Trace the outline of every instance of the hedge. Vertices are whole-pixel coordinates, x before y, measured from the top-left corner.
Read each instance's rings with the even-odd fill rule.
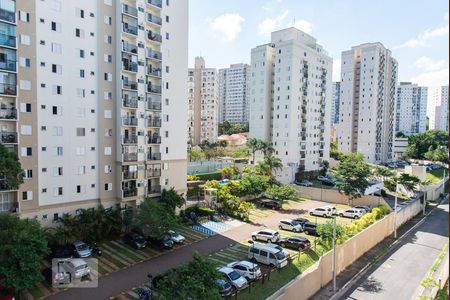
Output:
[[[199,174],[195,174],[199,179],[200,180],[204,181],[211,180],[221,180],[222,178],[223,177],[221,172],[220,171],[216,171],[216,172],[207,173]]]
[[[186,209],[184,213],[187,217],[189,217],[191,212],[193,212],[198,216],[196,217],[207,216],[212,216],[215,214],[215,210],[207,208],[203,208],[196,205]]]

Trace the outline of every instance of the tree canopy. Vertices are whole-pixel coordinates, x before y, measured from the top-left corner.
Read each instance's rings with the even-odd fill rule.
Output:
[[[266,194],[267,194],[276,199],[282,203],[284,202],[282,201],[293,199],[297,197],[297,191],[289,185],[283,185],[279,186],[277,185],[272,185],[266,190]]]
[[[438,129],[434,129],[426,132],[410,135],[408,141],[408,145],[405,151],[405,156],[410,158],[419,159],[429,159],[437,161],[448,161],[448,149],[447,147],[449,139],[449,133],[445,131]],[[436,149],[437,153],[433,153]]]
[[[172,188],[168,190],[164,189],[162,192],[161,198],[161,202],[166,206],[168,210],[174,214],[175,214],[175,212],[176,208],[180,208],[185,202],[185,201],[182,194],[181,195],[177,193],[174,189],[175,188]]]
[[[141,204],[139,209],[135,217],[135,225],[142,230],[144,235],[154,238],[160,238],[166,234],[169,229],[174,225],[175,221],[175,217],[172,212],[168,210],[164,203],[153,199],[145,199]]]
[[[249,132],[249,125],[248,123],[242,124],[231,124],[229,121],[225,120],[224,122],[218,125],[218,134],[221,135],[228,135],[240,133]]]
[[[23,183],[23,173],[19,159],[16,153],[10,150],[0,143],[0,188],[5,189],[18,189],[19,185]]]

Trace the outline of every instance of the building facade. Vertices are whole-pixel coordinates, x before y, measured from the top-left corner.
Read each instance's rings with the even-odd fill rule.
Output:
[[[17,72],[18,122],[15,137],[18,141],[17,150],[26,175],[16,198],[17,209],[23,217],[36,217],[44,223],[56,220],[64,213],[74,213],[77,209],[93,207],[101,204],[108,208],[115,204],[134,207],[146,197],[158,197],[163,189],[172,187],[183,193],[186,189],[185,171],[187,166],[185,130],[180,130],[180,124],[186,124],[186,91],[188,11],[187,1],[136,0],[20,1],[16,3],[17,21],[17,54],[19,63]]]
[[[341,86],[340,82],[333,82],[332,89],[333,90],[332,95],[331,116],[331,124],[335,124],[339,123],[340,111],[339,109],[340,105],[340,97],[341,91],[340,86]]]
[[[435,96],[437,100],[436,103],[434,117],[435,117],[434,122],[434,128],[444,130],[449,132],[449,99],[448,94],[449,86],[443,86],[435,90],[436,96]]]
[[[426,117],[427,111],[428,89],[427,87],[421,87],[416,84],[412,84],[411,82],[402,82],[397,86],[396,97],[396,113],[395,132],[407,135],[423,132],[426,130]]]
[[[216,142],[218,137],[219,105],[218,100],[219,92],[217,70],[213,68],[206,68],[204,59],[201,57],[195,57],[195,67],[188,70],[188,117],[187,124],[188,128],[187,133],[188,139],[188,143],[192,146],[198,145],[206,141],[210,143]]]
[[[277,172],[277,179],[283,182],[292,182],[298,170],[305,171],[317,170],[322,167],[322,162],[329,159],[330,129],[330,119],[332,92],[332,60],[313,37],[295,28],[289,28],[271,33],[271,43],[254,48],[251,52],[251,65],[250,128],[250,137],[272,142],[275,150],[274,154],[282,160],[283,170]]]
[[[341,78],[341,94],[340,117],[337,133],[339,151],[346,153],[355,152],[363,154],[366,160],[371,163],[383,163],[393,159],[393,142],[395,126],[395,92],[397,81],[398,62],[391,56],[391,51],[387,49],[380,43],[367,43],[355,47],[342,53]]]
[[[243,124],[248,122],[249,108],[249,92],[250,66],[247,64],[234,64],[229,67],[231,68],[219,69],[219,122],[222,123],[226,120],[232,124]]]

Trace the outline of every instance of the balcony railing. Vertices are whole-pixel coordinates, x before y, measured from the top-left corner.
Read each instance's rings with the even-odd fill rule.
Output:
[[[161,160],[161,153],[147,153],[147,160]]]
[[[161,144],[161,136],[155,136],[151,137],[148,137],[147,142],[149,144]]]
[[[158,25],[162,25],[162,19],[160,17],[153,15],[149,13],[147,15],[147,21]]]
[[[161,119],[159,118],[151,118],[146,120],[146,127],[155,128],[160,128],[161,126]]]
[[[138,120],[136,117],[123,117],[123,125],[128,126],[137,126]]]
[[[156,68],[151,65],[147,65],[147,74],[153,76],[160,78],[161,78],[162,74],[161,76],[161,68]]]
[[[155,185],[147,187],[147,194],[157,194],[161,193],[161,186],[159,185]]]
[[[14,36],[9,35],[2,33],[0,33],[0,45],[11,47],[16,47],[16,37]]]
[[[17,110],[15,109],[8,109],[6,110],[0,110],[0,119],[15,120],[17,119]]]
[[[146,105],[146,109],[149,110],[153,110],[160,111],[162,108],[161,102],[153,101],[147,101]]]
[[[125,41],[122,45],[122,50],[125,52],[134,53],[132,54],[137,54],[137,50],[138,50],[137,46],[129,43],[125,43]]]
[[[137,35],[138,29],[137,27],[124,22],[123,25],[123,32],[128,33],[133,35]]]
[[[123,156],[123,161],[126,162],[132,162],[137,161],[138,156],[137,153],[124,153]]]
[[[146,57],[151,59],[162,60],[162,53],[158,51],[154,50],[150,48],[146,48]]]
[[[11,23],[15,23],[16,22],[15,17],[15,12],[13,11],[11,11],[0,8],[0,19]]]
[[[137,72],[138,70],[138,65],[137,63],[129,62],[131,61],[124,59],[126,60],[122,60],[122,64],[123,70],[133,72]]]
[[[0,83],[0,94],[11,95],[17,95],[17,88],[15,84]]]
[[[137,137],[136,135],[133,135],[129,136],[124,136],[123,139],[123,143],[126,144],[137,144]]]
[[[149,170],[146,170],[146,177],[160,177],[161,175],[161,169],[153,169]]]
[[[138,107],[138,103],[137,99],[123,99],[123,107],[136,109]]]
[[[147,34],[147,38],[151,41],[157,42],[161,43],[162,41],[162,36],[159,34],[153,33],[152,31],[148,31]]]
[[[126,89],[137,90],[137,82],[133,81],[123,81],[123,88]]]
[[[11,144],[13,143],[17,143],[17,133],[15,132],[0,132],[0,141],[3,143],[7,144],[7,143]]]
[[[157,85],[148,84],[147,87],[147,92],[157,94],[161,94],[161,86]]]
[[[137,195],[137,189],[126,189],[124,190],[123,191],[123,198],[125,198],[136,197]]]
[[[123,179],[126,180],[130,180],[137,179],[138,175],[138,173],[139,172],[135,171],[124,170],[122,174],[123,174]]]
[[[126,4],[122,4],[122,12],[132,16],[137,17],[138,13],[137,9]]]
[[[162,8],[162,1],[160,0],[147,0],[147,3],[157,7]]]
[[[6,70],[9,71],[16,71],[16,65],[17,61],[13,60],[2,60],[4,61],[0,61],[0,69]]]

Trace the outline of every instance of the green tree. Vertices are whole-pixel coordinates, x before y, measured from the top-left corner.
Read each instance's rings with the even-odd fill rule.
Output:
[[[228,167],[222,169],[221,172],[225,178],[230,179],[234,176],[239,175],[239,169],[234,165],[232,165]]]
[[[10,189],[14,190],[18,188],[23,182],[23,172],[17,154],[13,151],[8,150],[4,145],[0,143],[0,189]]]
[[[226,152],[226,156],[229,156],[235,158],[248,158],[249,154],[249,150],[248,146],[245,145],[237,148],[233,150],[229,150]]]
[[[255,197],[265,192],[269,185],[269,179],[267,176],[253,175],[247,175],[249,176],[245,176],[241,179],[239,187],[241,192],[240,192],[242,196],[247,195],[249,195]]]
[[[443,146],[439,146],[435,149],[433,149],[430,145],[430,147],[429,151],[424,154],[424,157],[429,160],[438,162],[447,163],[448,163],[449,159],[449,152],[447,147]]]
[[[255,155],[257,151],[261,149],[261,141],[255,138],[248,138],[247,143],[247,145],[249,149],[252,154],[253,157],[252,164],[255,164]]]
[[[175,190],[174,188],[170,188],[169,190],[163,189],[161,196],[161,202],[165,205],[168,210],[174,214],[175,214],[175,212],[176,208],[180,208],[185,202],[184,197],[183,199],[183,194],[178,194]]]
[[[219,124],[218,127],[218,134],[221,135],[226,135],[230,134],[230,129],[231,131],[232,126],[229,121],[225,120],[224,122]]]
[[[417,189],[418,184],[420,184],[420,180],[417,176],[408,174],[406,173],[402,173],[398,178],[398,184],[402,185],[406,190],[413,192],[415,192]]]
[[[351,153],[343,156],[343,158],[338,165],[333,171],[333,173],[337,180],[337,187],[341,190],[348,196],[350,205],[351,200],[357,198],[362,197],[369,184],[367,180],[369,178],[371,170],[369,165],[365,162],[362,154],[355,153]]]
[[[272,143],[271,142],[261,141],[260,142],[259,147],[262,152],[263,152],[264,158],[266,158],[272,155],[275,150]]]
[[[381,179],[383,182],[390,178],[395,177],[396,173],[396,172],[386,167],[382,166],[376,166],[373,170],[373,174],[377,177]]]
[[[188,148],[188,152],[189,160],[192,161],[200,161],[204,159],[205,157],[205,153],[200,149],[196,147],[193,148],[189,149]]]
[[[280,186],[276,185],[272,185],[266,190],[266,194],[270,195],[270,196],[279,201],[280,201],[282,205],[284,201],[287,200],[295,199],[298,195],[296,190],[290,186],[288,185],[282,185]]]
[[[421,159],[426,159],[425,154],[431,150],[437,149],[442,146],[447,147],[449,138],[449,133],[446,131],[438,129],[434,129],[421,133],[410,135],[408,139],[408,145],[405,151],[405,156],[410,158]]]
[[[271,155],[266,157],[265,157],[263,161],[259,162],[256,167],[255,166],[257,172],[259,171],[262,175],[266,175],[270,177],[272,183],[276,181],[274,176],[273,173],[278,170],[282,170],[283,166],[281,159],[275,156]]]
[[[16,293],[24,289],[29,289],[35,287],[42,279],[40,264],[43,259],[49,254],[46,237],[38,222],[34,219],[21,219],[16,216],[8,214],[0,214],[0,285],[12,290]]]
[[[317,225],[317,233],[319,236],[320,243],[327,249],[331,249],[333,244],[333,222],[325,222],[327,223]],[[345,228],[344,226],[340,224],[336,224],[336,243],[339,244],[343,243],[347,237]]]
[[[141,229],[144,235],[154,238],[160,238],[164,236],[167,232],[174,225],[175,221],[175,217],[167,208],[164,204],[156,200],[152,199],[145,199],[141,204],[139,209],[135,217],[135,226]]]

